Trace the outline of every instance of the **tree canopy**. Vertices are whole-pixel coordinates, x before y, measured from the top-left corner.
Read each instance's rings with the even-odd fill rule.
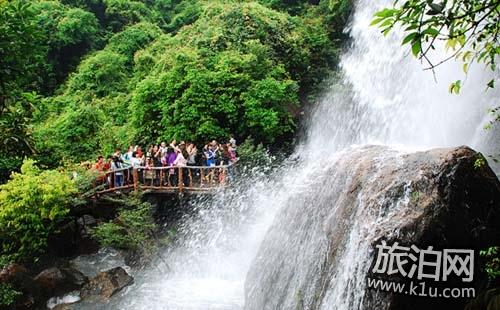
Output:
[[[0,49],[3,73],[0,87],[3,110],[0,126],[15,123],[16,127],[1,137],[4,144],[4,172],[19,164],[24,156],[36,156],[40,164],[53,167],[63,160],[81,161],[129,144],[158,142],[175,138],[202,143],[214,139],[226,139],[232,133],[241,141],[251,136],[259,143],[279,145],[291,140],[297,127],[297,118],[301,109],[308,103],[337,64],[343,31],[350,9],[349,0],[315,1],[237,1],[89,0],[35,1],[14,0],[1,2],[3,18],[0,22],[2,32],[0,45],[15,45],[16,49]],[[19,140],[25,140],[23,149],[19,149]]]

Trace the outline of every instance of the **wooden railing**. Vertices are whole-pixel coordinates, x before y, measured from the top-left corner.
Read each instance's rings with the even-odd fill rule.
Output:
[[[98,177],[98,180],[96,185],[98,194],[104,194],[118,191],[133,190],[143,190],[170,193],[197,192],[209,192],[227,185],[233,177],[234,165],[220,165],[218,166],[196,166],[174,167],[129,167],[107,172]]]

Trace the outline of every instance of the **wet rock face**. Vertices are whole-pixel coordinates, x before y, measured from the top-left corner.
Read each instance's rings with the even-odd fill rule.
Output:
[[[97,225],[97,220],[90,215],[84,214],[75,221],[73,220],[66,223],[58,227],[58,231],[50,235],[48,239],[48,247],[47,252],[57,257],[68,257],[85,254],[91,254],[97,252],[99,248],[98,243],[92,238],[91,233],[92,229]]]
[[[132,284],[134,280],[122,267],[117,267],[112,269],[99,273],[93,278],[82,288],[81,293],[81,299],[97,299],[106,300],[125,287]]]
[[[3,268],[0,272],[0,283],[6,283],[11,285],[18,291],[22,292],[23,294],[16,302],[13,308],[18,309],[33,309],[35,306],[35,299],[40,299],[39,287],[33,280],[28,271],[23,265],[12,263]]]
[[[80,289],[89,279],[79,271],[75,269],[71,268],[63,268],[53,267],[40,272],[34,279],[35,283],[39,286],[41,292],[46,298],[54,296],[59,296],[72,291]]]
[[[491,169],[486,165],[480,167],[474,166],[479,154],[466,147],[439,149],[418,153],[404,154],[383,147],[371,146],[351,149],[330,162],[321,165],[322,169],[308,175],[302,175],[303,182],[308,184],[308,191],[298,191],[278,214],[266,236],[247,276],[245,287],[245,309],[463,309],[468,299],[423,298],[366,288],[376,250],[374,246],[384,239],[389,245],[396,241],[405,245],[415,245],[422,249],[432,245],[435,249],[472,249],[477,250],[492,245],[500,239],[500,183]],[[471,284],[479,293],[486,277],[475,263],[474,280]],[[445,286],[454,287],[459,279],[452,279]],[[395,275],[389,279],[395,281],[405,281],[402,277]]]
[[[29,277],[28,274],[28,270],[22,265],[14,263],[12,263],[4,267],[0,272],[0,282],[3,283],[11,283],[17,280],[21,280],[27,277]]]

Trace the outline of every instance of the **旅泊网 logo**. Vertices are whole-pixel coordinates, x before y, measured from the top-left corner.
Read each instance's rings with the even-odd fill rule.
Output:
[[[448,287],[442,286],[453,277],[457,277],[463,284],[470,284],[474,278],[474,250],[466,249],[450,249],[436,250],[431,246],[420,248],[414,245],[404,246],[396,242],[389,245],[385,240],[375,246],[376,252],[371,270],[372,276],[396,276],[406,281],[406,283],[368,277],[368,287],[391,292],[419,296],[451,298],[470,298],[475,297],[475,289],[471,287]],[[431,284],[440,282],[440,287]]]

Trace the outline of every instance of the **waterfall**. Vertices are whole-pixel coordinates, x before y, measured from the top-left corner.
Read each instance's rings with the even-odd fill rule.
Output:
[[[375,27],[368,27],[375,11],[393,2],[388,0],[378,1],[358,0],[349,28],[353,40],[341,60],[342,78],[332,83],[330,89],[317,104],[309,119],[306,134],[295,153],[278,168],[271,171],[247,171],[248,178],[232,190],[219,193],[216,197],[193,202],[194,216],[185,219],[180,229],[181,241],[166,252],[156,268],[135,274],[136,283],[102,307],[113,309],[240,309],[245,306],[250,309],[261,309],[263,299],[245,300],[245,280],[248,292],[247,297],[265,296],[268,309],[294,309],[301,304],[321,309],[359,309],[363,303],[364,275],[370,253],[370,240],[383,233],[392,234],[404,216],[411,217],[419,213],[408,206],[410,182],[399,179],[387,179],[385,184],[399,184],[400,192],[379,194],[383,189],[375,183],[383,181],[382,171],[403,170],[408,162],[404,160],[409,152],[437,147],[468,145],[487,154],[499,146],[494,133],[482,129],[487,120],[486,109],[497,104],[492,100],[500,97],[499,88],[486,92],[486,84],[492,75],[479,65],[471,67],[459,96],[448,94],[448,83],[463,77],[461,66],[453,60],[436,68],[436,82],[431,71],[423,71],[423,65],[408,55],[408,48],[400,46],[401,34],[396,30],[384,38]],[[368,207],[376,199],[385,208],[374,214]],[[365,186],[356,196],[346,194],[357,184]],[[256,284],[262,278],[273,281],[274,286],[266,287]],[[283,262],[278,269],[267,268],[266,261]],[[246,277],[252,263],[266,265],[252,270]],[[431,56],[438,60],[442,55],[437,53]],[[267,245],[259,251],[263,239]],[[362,146],[376,144],[386,147]],[[409,176],[415,171],[406,171],[405,175]]]
[[[401,46],[402,34],[397,28],[386,37],[381,34],[378,28],[369,26],[375,11],[391,5],[392,1],[373,1],[359,0],[357,4],[349,31],[352,37],[352,44],[342,58],[343,80],[332,85],[331,89],[317,106],[316,112],[311,118],[305,148],[315,145],[320,145],[327,151],[338,150],[353,144],[375,144],[392,145],[414,149],[424,149],[465,144],[486,153],[493,151],[498,144],[491,140],[499,132],[487,132],[483,127],[490,120],[486,110],[499,104],[500,89],[487,90],[486,84],[494,75],[482,65],[474,65],[466,77],[462,71],[460,62],[451,60],[435,68],[435,80],[431,71],[424,71],[425,66],[410,55],[409,46]],[[464,83],[460,96],[449,94],[447,85],[458,79],[463,79]],[[429,56],[434,60],[441,60],[449,56],[440,49]]]

